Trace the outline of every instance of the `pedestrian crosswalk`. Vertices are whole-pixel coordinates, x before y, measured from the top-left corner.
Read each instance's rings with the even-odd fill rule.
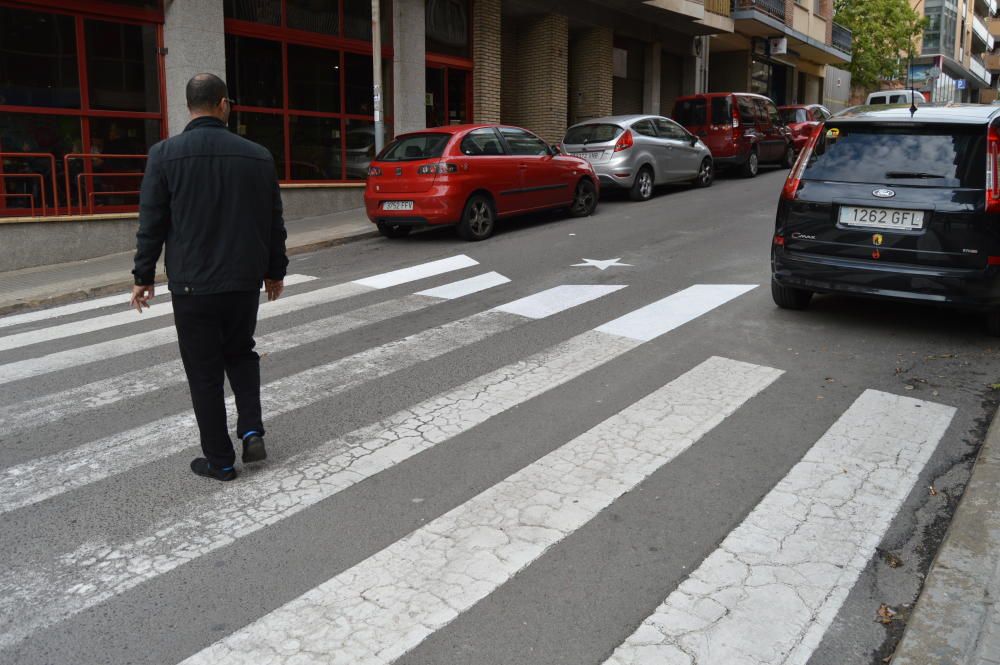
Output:
[[[113,529],[96,516],[84,539],[56,539],[51,550],[25,544],[32,557],[0,558],[0,662],[15,662],[29,643],[213,555],[240,558],[257,534],[267,534],[390,472],[404,473],[422,457],[445,445],[455,455],[523,408],[559,403],[572,389],[598,404],[604,396],[600,380],[582,386],[581,379],[603,375],[651,348],[669,349],[695,321],[710,320],[755,293],[756,283],[690,284],[651,296],[628,283],[554,283],[531,285],[463,254],[336,283],[299,276],[285,298],[261,306],[258,350],[265,353],[262,397],[265,420],[289,416],[308,421],[337,399],[351,405],[351,427],[315,426],[295,448],[283,451],[280,430],[270,430],[272,459],[230,484],[175,486],[176,500],[157,506],[117,505]],[[680,360],[683,371],[663,374],[654,387],[578,433],[546,446],[545,452],[349,566],[309,582],[306,592],[272,602],[226,634],[174,645],[174,663],[395,663],[532,566],[636,488],[694,448],[724,422],[756,407],[761,395],[784,391],[783,377],[794,368],[742,357],[738,347]],[[951,406],[862,389],[852,405],[702,562],[639,616],[608,616],[604,649],[592,654],[592,664],[805,664],[822,639],[955,416]],[[143,314],[101,311],[122,304],[117,296],[0,320],[0,405],[0,519],[14,526],[13,538],[34,538],[19,517],[39,510],[81,518],[80,501],[97,487],[125,488],[134,477],[197,451],[197,426],[183,399],[187,387],[179,360],[143,364],[141,353],[175,341],[166,298]],[[433,386],[388,409],[370,409],[354,395],[417,372]],[[123,427],[77,428],[76,424],[150,395],[160,406],[147,421]],[[538,341],[512,357],[488,355],[476,368],[460,372],[456,360],[508,337]],[[3,462],[5,451],[58,431],[65,424],[65,435],[16,463]],[[122,371],[87,381],[89,365],[117,358]],[[341,355],[334,349],[347,338],[378,340]],[[136,320],[160,322],[137,332]],[[456,383],[433,377],[462,376]]]

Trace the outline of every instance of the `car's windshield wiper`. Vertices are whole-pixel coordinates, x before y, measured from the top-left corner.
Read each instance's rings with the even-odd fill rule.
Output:
[[[947,176],[939,174],[924,172],[894,171],[890,171],[885,174],[886,177],[895,178],[929,179],[934,178],[946,178]]]

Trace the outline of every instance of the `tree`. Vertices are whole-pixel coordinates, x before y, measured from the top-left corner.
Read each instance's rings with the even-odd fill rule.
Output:
[[[911,7],[908,0],[835,0],[835,21],[853,32],[852,59],[849,67],[854,85],[866,88],[878,87],[881,81],[905,78],[909,56],[914,52],[916,39],[923,33],[927,20]]]

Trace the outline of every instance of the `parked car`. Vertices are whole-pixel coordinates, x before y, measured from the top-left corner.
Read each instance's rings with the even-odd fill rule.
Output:
[[[794,146],[797,153],[804,148],[816,126],[832,116],[831,112],[822,105],[814,104],[807,105],[788,105],[779,107],[779,112],[784,122],[791,132]]]
[[[729,167],[738,168],[747,177],[757,176],[760,164],[780,164],[790,168],[795,160],[795,149],[791,133],[782,120],[775,103],[767,97],[750,93],[706,93],[678,98],[674,106],[673,119],[704,142],[711,151],[717,168]]]
[[[566,153],[588,160],[593,166],[602,186],[628,189],[633,200],[641,201],[650,199],[657,184],[690,182],[702,187],[709,187],[714,179],[714,164],[710,150],[696,137],[672,120],[654,115],[625,115],[594,119],[569,127],[561,144]]]
[[[911,105],[911,100],[916,99],[916,104],[926,103],[926,98],[921,92],[901,89],[895,90],[885,90],[868,94],[866,105],[902,104]]]
[[[777,306],[794,310],[806,307],[814,293],[838,293],[964,307],[986,311],[991,334],[1000,334],[1000,108],[984,105],[937,106],[925,104],[912,113],[908,107],[855,107],[833,117],[816,131],[789,175],[780,197],[772,246],[772,295]]]
[[[364,198],[367,215],[383,235],[393,238],[404,236],[420,226],[455,225],[460,236],[468,240],[482,240],[492,235],[497,220],[521,213],[548,209],[567,208],[572,216],[579,217],[591,215],[596,208],[599,191],[598,177],[588,161],[561,153],[527,130],[505,125],[454,125],[401,135],[389,144],[370,165]]]

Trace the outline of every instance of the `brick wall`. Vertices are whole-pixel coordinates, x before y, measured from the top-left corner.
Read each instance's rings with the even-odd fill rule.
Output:
[[[473,117],[475,122],[501,122],[501,73],[502,69],[501,26],[501,0],[473,0],[473,58],[474,62],[473,81],[474,100]]]
[[[609,27],[597,27],[583,30],[573,34],[569,47],[569,123],[573,124],[587,119],[611,115],[613,99],[613,64],[612,60],[613,32]]]
[[[501,72],[500,76],[501,88],[501,97],[500,106],[501,122],[508,124],[515,124],[519,116],[518,99],[518,89],[519,75],[516,58],[518,45],[517,32],[517,22],[505,19],[502,23],[501,46]]]
[[[567,17],[553,14],[523,20],[517,25],[514,62],[517,72],[517,81],[514,89],[516,96],[516,107],[513,111],[513,122],[534,132],[548,141],[555,142],[561,140],[566,129],[567,115],[569,30]]]

